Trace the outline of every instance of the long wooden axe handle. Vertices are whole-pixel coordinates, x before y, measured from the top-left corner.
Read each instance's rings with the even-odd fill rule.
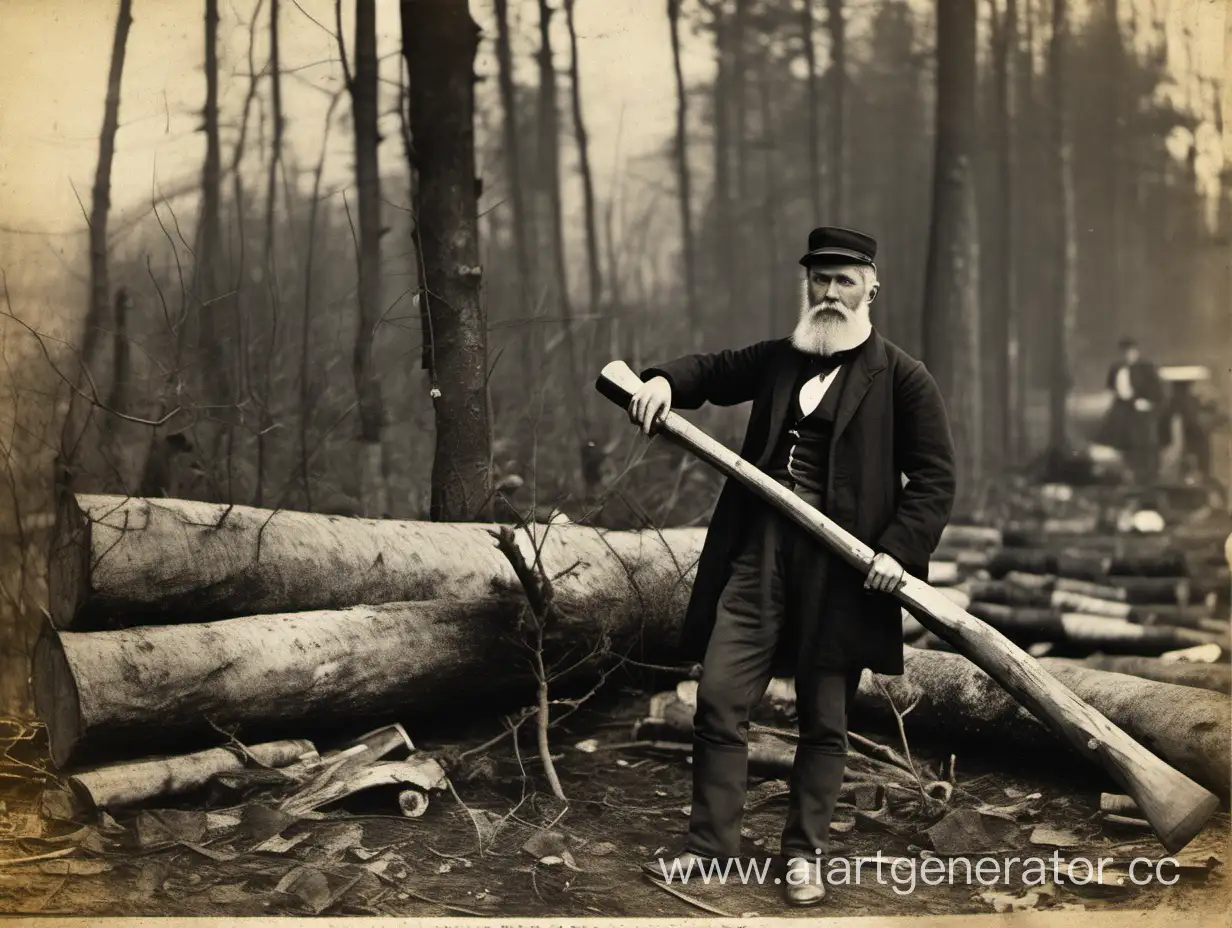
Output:
[[[1217,796],[1155,755],[1061,684],[1033,658],[992,627],[974,617],[924,581],[908,574],[895,596],[929,629],[982,669],[1038,719],[1087,758],[1101,765],[1134,798],[1165,848],[1174,853],[1188,844],[1220,806]],[[799,524],[836,554],[860,570],[867,572],[875,551],[747,461],[671,411],[656,430],[736,480]],[[595,386],[608,399],[627,410],[633,394],[643,385],[639,377],[621,360],[605,365]]]

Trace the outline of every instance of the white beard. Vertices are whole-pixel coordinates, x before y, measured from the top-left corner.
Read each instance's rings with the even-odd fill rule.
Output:
[[[799,350],[808,354],[825,355],[854,348],[863,343],[871,334],[870,304],[865,300],[853,314],[841,316],[831,313],[816,314],[809,303],[807,282],[803,282],[800,303],[800,318],[791,336],[792,345]]]

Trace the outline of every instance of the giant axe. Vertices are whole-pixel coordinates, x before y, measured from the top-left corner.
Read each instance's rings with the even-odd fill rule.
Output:
[[[1101,765],[1137,803],[1165,848],[1173,854],[1188,844],[1220,806],[1217,796],[1146,749],[1054,678],[1038,662],[997,631],[921,580],[908,574],[895,595],[921,623],[977,665],[1044,724],[1083,755]],[[859,570],[867,572],[874,554],[872,549],[744,459],[672,411],[667,414],[655,430],[742,484],[802,526],[828,548]],[[625,409],[643,382],[623,361],[613,361],[602,369],[595,387],[608,399]]]

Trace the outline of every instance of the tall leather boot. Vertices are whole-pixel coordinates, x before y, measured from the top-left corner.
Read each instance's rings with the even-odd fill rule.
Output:
[[[692,801],[687,849],[703,857],[739,857],[740,835],[748,773],[748,750],[746,745],[718,745],[695,738],[693,742],[693,778]]]
[[[748,752],[745,745],[718,745],[695,738],[693,742],[693,784],[689,831],[684,851],[670,859],[654,859],[643,862],[642,869],[657,879],[668,880],[671,874],[694,875],[696,866],[706,866],[711,859],[731,859],[739,856],[743,807],[747,786]]]
[[[818,860],[824,863],[830,847],[830,824],[842,785],[847,755],[813,749],[806,745],[798,745],[789,782],[789,806],[781,843],[781,854],[788,859],[803,858],[814,866],[814,879],[806,884],[788,884],[786,888],[789,904],[804,905],[820,902],[824,895],[824,885],[820,878]]]

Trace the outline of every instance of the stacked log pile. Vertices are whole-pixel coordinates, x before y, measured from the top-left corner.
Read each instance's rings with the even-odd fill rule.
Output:
[[[1225,520],[1216,518],[1183,520],[1183,513],[1171,512],[1172,526],[1155,512],[1135,518],[1116,497],[1083,501],[1088,511],[1075,516],[1071,493],[1047,488],[1037,496],[1037,506],[1000,526],[954,525],[947,527],[930,570],[930,578],[973,614],[1035,654],[1082,659],[1087,666],[1128,673],[1151,679],[1229,692],[1229,566],[1223,547],[1230,532]],[[905,618],[904,639],[921,646],[945,649],[945,644]],[[1199,668],[1183,659],[1192,655],[1204,662]]]

